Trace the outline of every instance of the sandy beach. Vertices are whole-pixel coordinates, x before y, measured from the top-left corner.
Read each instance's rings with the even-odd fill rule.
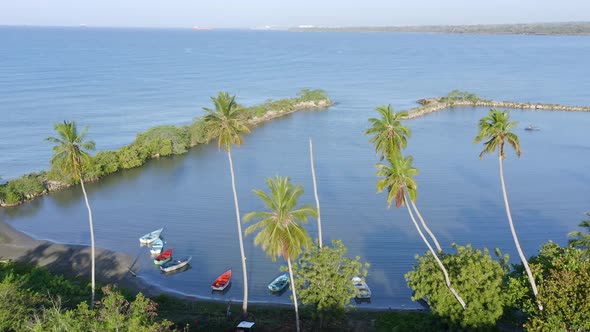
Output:
[[[90,247],[77,245],[65,245],[43,240],[36,240],[25,234],[18,231],[3,221],[0,221],[0,261],[17,261],[43,267],[54,273],[69,276],[85,278],[90,282]],[[163,293],[158,288],[151,286],[138,277],[134,277],[129,270],[133,263],[135,258],[127,254],[115,252],[96,247],[96,280],[99,285],[114,284],[133,291],[141,292],[148,296],[154,296]],[[137,273],[138,266],[134,266],[132,270]]]

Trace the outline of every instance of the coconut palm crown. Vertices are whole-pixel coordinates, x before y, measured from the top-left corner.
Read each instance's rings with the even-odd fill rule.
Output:
[[[383,105],[376,108],[376,111],[382,116],[379,118],[369,118],[369,122],[372,124],[370,128],[365,131],[365,135],[373,135],[369,142],[374,144],[376,152],[382,158],[392,153],[400,153],[402,149],[405,149],[407,145],[407,138],[411,137],[411,132],[409,128],[401,123],[401,120],[407,118],[408,114],[407,112],[394,112],[391,104],[385,106]]]
[[[404,158],[404,157],[397,155],[390,155],[386,158],[390,165],[380,163],[376,165],[378,170],[376,174],[380,178],[376,185],[378,192],[382,192],[385,189],[387,189],[387,201],[389,208],[395,199],[395,206],[398,208],[405,204],[405,191],[409,195],[409,199],[414,201],[417,197],[417,185],[414,179],[419,173],[418,169],[417,169],[412,166],[413,158],[410,156]]]
[[[216,109],[203,108],[207,113],[203,118],[207,126],[208,131],[211,137],[218,137],[218,145],[219,149],[223,148],[228,152],[232,145],[239,146],[242,144],[243,140],[242,134],[251,132],[246,124],[244,113],[244,109],[235,102],[235,96],[231,96],[226,92],[219,92],[218,97],[210,97]]]
[[[82,128],[84,129],[78,133],[75,122],[63,121],[65,122],[55,124],[54,128],[60,137],[49,137],[45,140],[55,143],[52,149],[54,153],[50,163],[60,165],[62,170],[71,174],[75,181],[79,181],[82,177],[82,166],[91,161],[91,156],[84,150],[95,150],[95,143],[92,141],[85,141],[89,127]]]
[[[298,198],[304,193],[303,186],[291,184],[289,177],[276,176],[275,178],[267,178],[265,182],[270,191],[270,195],[261,190],[253,190],[254,194],[260,198],[269,211],[260,211],[248,213],[244,217],[245,223],[258,218],[258,222],[248,227],[245,232],[248,235],[259,230],[254,239],[255,245],[261,245],[261,247],[274,262],[277,257],[296,258],[301,254],[304,248],[313,244],[307,232],[300,222],[306,223],[309,216],[316,217],[317,213],[315,207],[307,204],[297,208]]]
[[[484,147],[479,156],[482,160],[485,154],[492,153],[497,149],[502,160],[506,158],[505,151],[505,143],[508,143],[514,150],[517,156],[521,157],[521,150],[518,136],[510,131],[519,123],[515,121],[509,121],[509,112],[505,111],[501,112],[496,109],[491,109],[489,113],[479,121],[479,131],[473,142],[476,143],[483,141],[481,140],[488,139],[484,143]]]

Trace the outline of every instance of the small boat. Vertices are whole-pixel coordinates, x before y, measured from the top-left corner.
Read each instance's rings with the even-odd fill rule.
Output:
[[[280,292],[286,288],[289,284],[289,273],[285,273],[280,275],[276,278],[268,285],[268,289],[272,292]]]
[[[173,260],[163,264],[160,266],[160,270],[167,273],[167,272],[171,272],[180,269],[184,267],[189,263],[192,258],[192,256],[176,260]]]
[[[164,244],[163,240],[160,238],[158,238],[152,242],[151,243],[149,247],[150,253],[153,255],[157,255],[161,254]]]
[[[525,126],[525,130],[530,131],[538,131],[541,129],[538,127],[536,127],[531,124],[529,124],[526,128]]]
[[[230,269],[229,269],[218,277],[212,284],[211,287],[214,290],[218,291],[222,291],[229,285],[231,278],[232,274],[232,270]]]
[[[359,277],[353,277],[352,280],[353,284],[356,289],[356,298],[361,299],[367,299],[371,298],[371,291],[368,285]]]
[[[159,265],[161,265],[171,260],[173,250],[172,249],[168,249],[159,255],[154,259],[154,264]]]
[[[163,228],[160,228],[141,237],[139,239],[140,244],[144,244],[145,245],[149,244],[154,241],[159,237],[163,230]]]

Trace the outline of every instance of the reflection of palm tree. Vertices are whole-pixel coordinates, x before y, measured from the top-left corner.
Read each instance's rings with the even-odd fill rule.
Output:
[[[401,123],[401,120],[407,118],[408,114],[407,112],[394,112],[391,104],[384,106],[380,106],[375,109],[380,113],[381,118],[369,118],[369,122],[373,125],[365,131],[365,135],[373,135],[369,142],[374,144],[377,153],[381,155],[381,159],[393,153],[398,153],[407,146],[407,140],[411,135],[410,129]]]
[[[575,231],[568,233],[568,237],[575,237],[569,240],[569,244],[576,247],[580,248],[585,251],[585,256],[590,256],[590,219],[581,222],[578,226],[585,228],[587,233],[584,233],[580,231]],[[587,216],[590,217],[590,213],[586,213]]]
[[[296,329],[300,332],[298,306],[291,261],[296,258],[302,253],[303,249],[312,245],[311,238],[299,222],[307,222],[308,216],[317,216],[314,207],[307,205],[296,208],[298,199],[303,193],[303,189],[300,185],[294,186],[288,177],[278,177],[273,178],[267,178],[266,183],[270,191],[270,195],[260,190],[254,190],[255,194],[262,200],[268,211],[251,212],[244,216],[244,221],[248,222],[254,219],[260,220],[246,229],[246,235],[259,231],[254,240],[255,245],[260,245],[267,254],[274,261],[281,256],[287,261],[291,283],[291,287],[296,316]]]
[[[80,181],[88,213],[91,243],[91,297],[90,308],[93,308],[95,296],[95,251],[94,234],[92,212],[88,199],[84,184],[82,173],[83,167],[91,161],[91,156],[83,150],[95,150],[95,143],[92,141],[85,141],[88,127],[86,127],[80,132],[78,132],[74,121],[70,122],[64,121],[65,122],[55,124],[54,128],[60,137],[48,137],[47,140],[56,144],[53,148],[54,154],[51,160],[52,164],[57,164],[62,166],[64,172],[70,173],[74,181]]]
[[[413,158],[410,156],[405,158],[398,154],[388,156],[389,165],[381,163],[377,164],[377,176],[382,177],[377,183],[377,189],[379,193],[386,189],[388,194],[387,199],[388,208],[394,199],[397,209],[401,206],[405,205],[412,221],[422,239],[429,249],[443,273],[447,286],[464,310],[466,307],[465,303],[452,286],[446,269],[434,250],[422,232],[407,201],[411,202],[415,200],[417,195],[417,186],[413,176],[418,175],[418,170],[412,166]]]
[[[517,124],[517,122],[510,122],[508,111],[501,112],[495,109],[491,109],[489,113],[479,121],[479,131],[473,143],[481,142],[484,138],[488,140],[484,143],[484,147],[480,155],[481,160],[485,154],[494,152],[498,148],[498,157],[501,183],[506,212],[514,242],[521,260],[528,276],[535,298],[538,296],[538,290],[533,276],[520,245],[514,226],[509,205],[505,183],[503,173],[503,161],[505,158],[505,144],[508,143],[515,151],[519,158],[521,154],[520,144],[518,136],[511,131]],[[537,301],[539,309],[543,310],[542,305]]]
[[[211,99],[215,105],[215,109],[203,108],[208,113],[204,116],[204,120],[206,127],[206,131],[210,133],[211,137],[218,137],[218,145],[219,149],[224,148],[227,153],[229,161],[233,193],[236,215],[239,241],[243,273],[244,290],[243,299],[243,317],[247,318],[248,288],[246,262],[241,225],[239,208],[235,183],[235,178],[231,153],[231,145],[240,146],[243,141],[241,134],[249,132],[245,119],[243,108],[239,107],[235,100],[235,96],[231,96],[226,92],[220,92],[217,98],[211,96]]]

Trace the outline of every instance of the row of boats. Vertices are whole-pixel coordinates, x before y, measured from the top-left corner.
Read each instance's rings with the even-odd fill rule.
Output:
[[[178,259],[172,259],[173,248],[162,252],[164,243],[160,236],[163,231],[162,227],[139,238],[140,245],[148,245],[151,255],[157,255],[154,259],[154,264],[158,266],[162,272],[167,273],[178,271],[187,266],[191,260],[192,256],[185,257]],[[288,273],[283,273],[277,277],[267,285],[269,291],[273,293],[282,293],[290,284]],[[355,277],[351,280],[356,290],[356,299],[370,299],[371,295],[371,291],[368,285],[359,277]],[[231,282],[232,270],[228,269],[217,278],[211,285],[212,290],[217,291],[225,291]]]

